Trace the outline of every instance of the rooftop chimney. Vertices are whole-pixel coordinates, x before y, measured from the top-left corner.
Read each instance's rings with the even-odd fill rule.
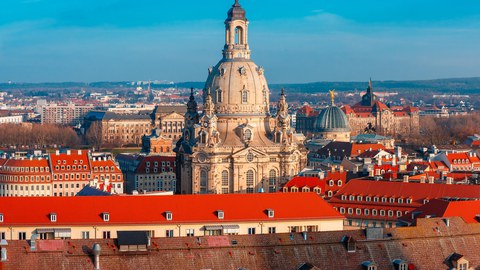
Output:
[[[331,170],[332,173],[335,172],[336,166],[334,165],[332,165]]]
[[[100,263],[99,259],[101,248],[99,244],[94,244],[93,248],[94,260],[94,270],[100,270]]]
[[[369,177],[374,177],[374,170],[373,169],[369,171]]]
[[[58,150],[56,150],[55,154],[58,155],[60,154],[60,151]]]
[[[446,180],[446,184],[453,184],[453,177],[447,177]]]
[[[428,179],[428,183],[430,184],[434,184],[435,180],[436,179],[432,176],[429,176]]]
[[[344,167],[340,165],[339,168],[339,172],[343,173],[344,169]]]
[[[425,183],[426,181],[425,182],[426,178],[425,176],[421,176],[420,179],[420,183]]]
[[[403,178],[403,182],[408,183],[409,181],[409,176],[408,175],[404,175]]]
[[[78,150],[78,155],[81,155],[82,154],[82,150]]]

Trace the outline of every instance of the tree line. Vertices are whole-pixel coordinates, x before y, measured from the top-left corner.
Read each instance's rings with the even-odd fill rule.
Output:
[[[60,126],[52,124],[42,124],[26,123],[24,124],[4,124],[0,125],[0,145],[4,147],[9,147],[14,146],[19,147],[42,148],[50,147],[54,145],[74,148],[81,144],[81,141],[76,132],[72,128]]]

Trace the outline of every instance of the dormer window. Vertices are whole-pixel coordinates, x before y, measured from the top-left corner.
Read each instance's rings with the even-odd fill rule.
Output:
[[[377,266],[374,262],[368,261],[364,261],[366,262],[362,262],[362,269],[365,270],[377,270]]]
[[[409,204],[413,203],[412,202],[412,199],[408,198],[407,200],[406,198],[406,203]]]
[[[166,211],[165,214],[166,219],[169,221],[171,221],[173,219],[173,215],[171,211]]]
[[[50,213],[50,221],[52,222],[56,222],[57,220],[57,214],[55,213]]]
[[[3,223],[4,221],[4,214],[2,213],[0,213],[0,223]]]
[[[104,212],[103,211],[102,216],[104,222],[108,222],[110,220],[110,216],[108,212]]]
[[[272,209],[267,209],[267,213],[269,218],[274,218],[274,210]]]
[[[224,211],[222,210],[217,210],[217,215],[218,219],[224,219]]]
[[[342,195],[341,198],[341,200],[346,200],[347,198],[347,196],[346,195]]]
[[[408,270],[408,263],[406,261],[399,259],[397,259],[393,261],[394,269],[397,270]]]

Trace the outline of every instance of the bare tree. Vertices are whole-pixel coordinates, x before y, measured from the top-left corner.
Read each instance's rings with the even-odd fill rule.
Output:
[[[102,124],[100,121],[96,121],[92,123],[91,124],[86,133],[86,138],[88,143],[98,149],[99,148],[101,147],[103,143],[103,139]]]

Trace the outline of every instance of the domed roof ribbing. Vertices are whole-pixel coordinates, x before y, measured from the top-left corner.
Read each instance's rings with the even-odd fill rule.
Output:
[[[350,127],[347,118],[345,114],[341,109],[334,105],[326,108],[322,110],[317,119],[315,123],[315,130],[318,132],[346,132],[350,131]]]

